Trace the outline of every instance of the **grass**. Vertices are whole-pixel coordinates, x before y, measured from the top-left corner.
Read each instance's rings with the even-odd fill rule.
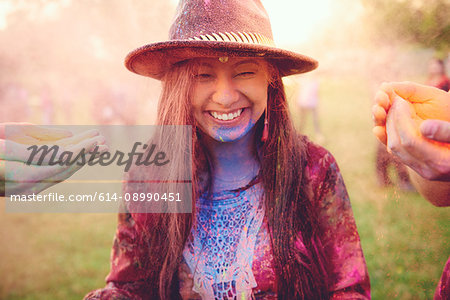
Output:
[[[1,249],[0,275],[2,282],[0,288],[0,299],[80,299],[89,289],[104,285],[104,279],[109,269],[109,253],[116,224],[116,215],[112,214],[2,214],[0,221],[0,237],[4,243]]]
[[[319,111],[322,129],[326,139],[323,145],[334,154],[339,164],[349,192],[353,209],[369,271],[374,299],[431,299],[445,263],[450,253],[449,208],[435,208],[418,194],[401,192],[394,188],[379,188],[376,183],[374,160],[376,142],[371,133],[371,97],[368,86],[361,80],[350,78],[327,78],[321,84],[321,101]],[[109,270],[109,256],[116,224],[116,214],[6,214],[0,206],[0,279],[0,299],[80,299],[89,291],[103,286],[105,277]],[[311,132],[310,126],[305,132]],[[298,116],[293,116],[298,122]]]

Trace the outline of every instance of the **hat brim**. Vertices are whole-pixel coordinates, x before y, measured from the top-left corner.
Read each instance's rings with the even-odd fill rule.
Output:
[[[171,40],[173,41],[160,42],[146,45],[135,50],[129,53],[125,60],[125,65],[127,69],[135,73],[157,79],[162,79],[166,71],[175,63],[189,59],[196,58],[224,56],[235,57],[258,57],[270,59],[278,66],[281,76],[285,76],[303,73],[314,70],[318,66],[318,62],[313,58],[283,49],[257,44],[233,42],[213,41],[181,40]]]

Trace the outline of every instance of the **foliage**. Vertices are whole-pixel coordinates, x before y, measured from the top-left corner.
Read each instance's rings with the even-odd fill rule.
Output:
[[[443,54],[450,49],[450,4],[448,0],[417,0],[413,1],[397,0],[361,0],[366,8],[365,12],[367,21],[374,27],[375,37],[382,40],[399,39],[408,42],[416,43],[426,47],[430,47],[441,51]]]

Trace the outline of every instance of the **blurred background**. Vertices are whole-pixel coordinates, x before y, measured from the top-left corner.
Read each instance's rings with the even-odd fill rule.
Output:
[[[372,134],[371,108],[374,95],[381,82],[410,80],[426,84],[430,79],[430,61],[438,57],[449,68],[450,32],[450,4],[448,0],[315,0],[262,0],[270,16],[276,44],[281,47],[309,55],[319,60],[320,68],[309,74],[285,78],[285,85],[294,120],[300,130],[331,151],[340,165],[350,196],[370,275],[373,299],[431,299],[450,251],[449,208],[435,208],[414,191],[398,165],[382,155]],[[154,123],[160,88],[158,81],[136,75],[126,70],[122,62],[128,52],[145,44],[166,39],[177,1],[173,0],[28,0],[0,0],[0,122],[17,121],[48,125],[120,124],[137,125]],[[90,290],[104,286],[104,279],[109,270],[109,256],[117,218],[116,214],[7,214],[0,208],[0,299],[80,299]]]

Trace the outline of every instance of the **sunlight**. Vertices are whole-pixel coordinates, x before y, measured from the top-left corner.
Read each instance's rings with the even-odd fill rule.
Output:
[[[276,44],[283,45],[295,45],[307,42],[314,34],[318,26],[322,26],[333,14],[333,0],[317,0],[313,1],[303,0],[261,0],[261,1],[269,15]],[[175,7],[179,0],[169,0]]]
[[[332,0],[318,0],[314,1],[300,0],[261,0],[266,9],[270,17],[274,37],[277,44],[284,45],[294,45],[307,42],[314,34],[317,28],[326,22],[332,15]]]
[[[22,2],[11,0],[4,0],[0,2],[0,30],[5,30],[8,26],[8,15],[17,11],[22,10],[26,10],[30,12],[30,17],[37,20],[40,19],[45,19],[49,20],[57,18],[59,13],[60,8],[70,5],[72,0],[60,0],[57,2],[45,2],[41,5],[38,1],[22,1]]]
[[[0,2],[0,30],[2,30],[6,29],[7,25],[7,21],[6,19],[8,14],[13,10],[13,6],[11,2],[7,1],[3,2]]]

